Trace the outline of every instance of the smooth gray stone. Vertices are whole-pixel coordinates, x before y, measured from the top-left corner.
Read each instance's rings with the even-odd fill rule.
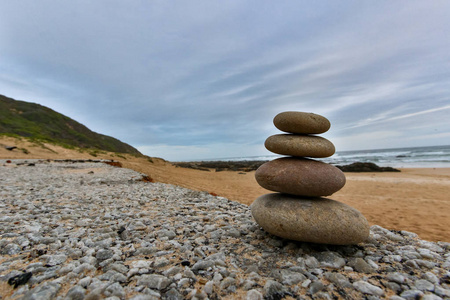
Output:
[[[349,244],[355,244],[365,241],[369,235],[369,224],[363,215],[355,209],[343,203],[333,200],[325,198],[311,198],[299,197],[277,193],[263,195],[256,199],[251,206],[251,211],[254,218],[259,225],[266,231],[280,237],[293,240],[317,243],[342,245]]]
[[[331,125],[328,119],[320,115],[312,113],[292,111],[286,111],[288,112],[283,112],[276,115],[273,121],[275,127],[282,131],[291,133],[304,134],[319,134],[328,131]]]
[[[67,300],[83,300],[85,297],[86,291],[87,290],[82,287],[78,285],[74,286],[67,292],[67,293],[64,299]]]
[[[258,290],[254,289],[250,290],[249,290],[246,295],[246,300],[263,300],[263,296]]]
[[[352,287],[352,285],[347,278],[343,275],[339,273],[336,273],[328,272],[324,274],[326,279],[338,286],[342,288],[348,288]]]
[[[107,287],[105,290],[104,294],[107,296],[115,296],[121,298],[122,300],[125,296],[126,295],[124,290],[120,283],[116,282]]]
[[[61,287],[59,284],[51,283],[52,282],[48,283],[45,283],[34,288],[30,290],[26,293],[22,299],[25,300],[30,300],[49,299],[53,299],[56,295],[57,294]]]
[[[360,280],[361,281],[354,282],[353,285],[356,289],[365,294],[373,295],[378,296],[382,296],[385,294],[383,290],[379,287],[371,284],[367,282]]]
[[[274,297],[274,295],[283,293],[286,289],[282,284],[276,281],[272,280],[268,279],[270,280],[267,280],[265,286],[264,284],[265,297],[269,299],[273,299],[269,297]]]
[[[360,273],[366,273],[368,274],[373,273],[374,270],[373,269],[364,259],[360,258],[355,258],[350,261],[348,265],[352,267],[355,270]]]
[[[330,251],[327,251],[323,252],[319,252],[313,255],[318,259],[319,263],[320,261],[320,266],[323,267],[329,268],[338,269],[344,266],[345,265],[345,261],[340,255],[335,252]]]
[[[114,253],[112,250],[106,249],[99,249],[96,255],[96,259],[99,261],[103,261],[108,259],[112,257]]]
[[[170,280],[166,277],[161,275],[156,274],[152,274],[150,275],[144,275],[140,276],[137,282],[137,285],[141,285],[146,286],[150,288],[160,290],[164,289],[170,284]]]
[[[338,191],[344,186],[346,181],[344,173],[336,167],[319,161],[304,158],[282,157],[265,163],[259,167],[255,173],[255,178],[260,186],[269,190],[293,195],[317,197],[318,196],[328,196]]]
[[[335,153],[335,148],[332,142],[322,137],[308,135],[286,134],[279,134],[271,136],[266,139],[265,144],[266,149],[277,154],[294,156],[299,157],[306,157],[323,158],[331,156]]]
[[[315,281],[314,283],[313,281],[309,287],[309,291],[311,294],[315,294],[315,293],[319,292],[325,288],[325,285],[320,281]]]

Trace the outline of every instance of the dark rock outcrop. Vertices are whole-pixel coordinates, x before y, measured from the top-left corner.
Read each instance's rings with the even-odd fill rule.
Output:
[[[356,162],[349,165],[342,165],[344,166],[338,165],[335,167],[339,168],[341,171],[346,172],[400,172],[400,170],[390,167],[381,167],[375,164],[376,163],[362,162]]]
[[[199,162],[174,162],[173,164],[179,167],[188,168],[205,171],[210,171],[210,169],[214,169],[216,172],[225,171],[234,171],[247,172],[254,171],[267,161],[201,161]]]

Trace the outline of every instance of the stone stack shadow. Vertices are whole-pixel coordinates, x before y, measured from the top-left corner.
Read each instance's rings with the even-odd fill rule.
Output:
[[[310,158],[321,158],[328,157],[334,154],[336,147],[328,140],[315,134],[325,133],[330,127],[330,122],[324,117],[313,113],[295,112],[283,112],[274,117],[274,126],[287,133],[274,135],[266,139],[265,146],[270,152],[287,156],[266,163],[259,167],[255,174],[255,178],[260,186],[277,193],[266,194],[256,199],[251,206],[252,215],[258,224],[266,231],[277,236],[288,239],[307,242],[342,245],[359,243],[367,239],[369,234],[369,224],[363,215],[355,209],[343,203],[322,196],[328,196],[340,190],[345,184],[345,175],[337,167]]]

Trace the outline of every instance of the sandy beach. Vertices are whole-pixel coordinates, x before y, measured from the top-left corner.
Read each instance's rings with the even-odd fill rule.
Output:
[[[450,194],[450,168],[428,169],[402,169],[400,173],[345,173],[347,182],[343,189],[329,197],[353,206],[364,214],[371,225],[379,225],[388,229],[405,230],[417,233],[423,239],[434,241],[450,241],[450,220],[449,216]],[[157,181],[174,184],[197,190],[206,191],[249,205],[259,196],[269,192],[258,185],[254,178],[254,171],[246,173],[226,171],[222,172],[209,172],[173,167],[167,163],[159,162],[150,166],[131,161],[124,161],[124,166],[149,175]]]
[[[404,230],[417,233],[423,239],[433,241],[450,241],[450,220],[449,216],[450,194],[450,168],[424,168],[420,169],[402,169],[400,173],[345,173],[347,182],[343,189],[329,197],[348,204],[361,211],[366,217],[371,225],[379,225],[387,229]],[[166,161],[154,158],[150,161],[145,157],[135,157],[128,155],[118,155],[110,153],[95,153],[96,157],[87,152],[81,152],[47,144],[43,145],[37,145],[11,138],[1,137],[0,144],[6,145],[14,145],[21,149],[10,151],[0,146],[0,158],[5,159],[111,159],[121,162],[122,166],[149,175],[154,181],[177,185],[195,190],[204,191],[249,205],[260,195],[270,192],[260,187],[254,179],[254,172],[212,171],[202,171],[177,167]]]
[[[388,230],[377,225],[371,226],[367,240],[357,245],[325,245],[291,241],[276,237],[262,230],[254,220],[247,205],[209,194],[165,183],[149,183],[142,180],[142,174],[127,168],[114,167],[98,161],[78,160],[13,160],[9,163],[0,159],[0,217],[0,299],[7,299],[302,299],[448,299],[450,295],[448,276],[450,243],[420,240],[414,232]]]

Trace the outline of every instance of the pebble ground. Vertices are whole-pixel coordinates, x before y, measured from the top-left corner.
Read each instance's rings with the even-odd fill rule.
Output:
[[[372,225],[370,239],[365,243],[353,246],[333,246],[293,242],[275,237],[262,231],[252,218],[248,206],[203,192],[194,191],[176,186],[142,181],[143,175],[131,170],[114,167],[98,162],[73,162],[0,160],[0,299],[185,299],[450,299],[450,243],[421,241],[416,234],[404,231],[392,231]]]

